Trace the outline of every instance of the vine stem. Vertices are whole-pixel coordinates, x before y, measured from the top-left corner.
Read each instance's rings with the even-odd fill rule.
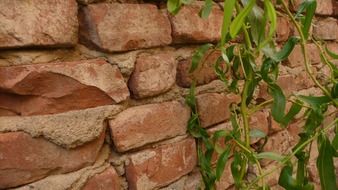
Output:
[[[276,166],[270,170],[259,176],[253,181],[250,183],[249,188],[259,180],[270,174],[274,172],[278,169],[283,166],[294,156],[300,151],[304,148],[321,134],[324,133],[325,133],[333,127],[338,123],[338,118],[337,118],[327,126],[321,130],[316,132],[313,136],[304,142],[299,146],[298,145],[297,149],[284,158],[282,162],[281,162],[279,166]]]
[[[306,71],[312,80],[316,85],[318,87],[322,90],[322,92],[332,100],[336,107],[338,106],[338,104],[337,100],[333,99],[330,94],[325,87],[322,86],[312,73],[311,68],[308,57],[308,52],[306,48],[307,40],[304,35],[299,24],[298,23],[295,19],[288,7],[284,1],[281,1],[282,5],[288,16],[291,20],[292,22],[295,26],[299,34],[301,39],[300,38],[301,42],[300,43],[304,61]]]

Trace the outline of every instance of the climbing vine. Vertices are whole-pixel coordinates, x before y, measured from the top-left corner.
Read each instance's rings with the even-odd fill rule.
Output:
[[[311,144],[316,140],[318,144],[318,155],[316,165],[320,177],[321,189],[326,190],[337,190],[334,162],[334,158],[338,156],[338,135],[337,118],[324,127],[323,121],[330,115],[337,116],[338,94],[338,68],[331,60],[338,59],[338,55],[328,49],[322,42],[315,39],[310,35],[310,29],[317,5],[316,0],[305,0],[299,5],[298,10],[293,13],[285,0],[279,0],[272,2],[272,0],[224,0],[223,9],[224,13],[221,34],[221,40],[216,44],[206,44],[199,47],[193,56],[190,72],[193,72],[203,64],[202,59],[207,52],[220,50],[221,54],[214,65],[215,72],[219,78],[230,91],[241,95],[241,101],[239,105],[234,104],[229,107],[232,112],[230,121],[232,126],[232,131],[219,130],[210,135],[201,125],[195,99],[195,84],[191,86],[189,94],[186,98],[186,102],[192,110],[192,114],[188,124],[188,130],[191,135],[196,138],[198,145],[198,162],[204,185],[203,189],[212,190],[216,188],[215,183],[219,181],[226,165],[231,159],[231,171],[236,189],[270,189],[265,179],[269,175],[280,170],[278,184],[288,190],[309,190],[314,189],[314,184],[310,181],[307,167],[310,157]],[[281,128],[287,128],[297,114],[303,114],[301,118],[305,121],[299,136],[299,142],[293,147],[291,152],[284,155],[273,152],[263,152],[262,147],[254,148],[250,143],[250,138],[262,138],[266,140],[268,136],[262,131],[250,129],[249,119],[252,114],[263,109],[271,109],[271,114],[274,120],[279,123]],[[308,76],[316,86],[322,91],[322,96],[309,96],[293,94],[287,97],[277,83],[280,63],[289,57],[296,44],[300,45],[304,62],[304,68]],[[288,17],[298,32],[298,36],[291,36],[279,51],[277,50],[274,40],[277,24],[277,13]],[[313,71],[308,55],[307,44],[309,40],[313,40],[317,47],[323,63],[330,69],[330,74],[325,81],[319,81]],[[268,86],[268,92],[272,98],[263,102],[255,101],[254,92],[262,82]],[[167,9],[173,14],[177,14],[182,6],[193,2],[190,0],[167,0]],[[207,18],[215,4],[210,0],[206,0],[200,11],[201,18]],[[261,159],[269,159],[277,162],[276,166],[265,171],[261,165]],[[256,168],[255,176],[248,177],[250,167]],[[243,38],[244,43],[232,43],[237,38]],[[217,162],[213,164],[213,154],[218,154]],[[291,109],[286,109],[286,102],[292,103]],[[330,113],[328,107],[333,107],[334,111]],[[220,145],[219,140],[224,141],[224,145]]]

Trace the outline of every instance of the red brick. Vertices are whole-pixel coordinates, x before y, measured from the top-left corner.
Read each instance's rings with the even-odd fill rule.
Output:
[[[199,68],[196,69],[193,73],[189,73],[189,71],[191,67],[192,61],[191,57],[179,61],[177,67],[177,71],[176,82],[179,86],[187,88],[191,86],[193,81],[195,80],[197,86],[198,85],[203,85],[211,82],[212,81],[217,79],[217,76],[215,72],[214,67],[215,63],[217,60],[221,55],[222,54],[218,51],[213,51],[215,52],[208,52],[204,57],[199,64]]]
[[[112,66],[103,60],[88,60],[86,61],[70,62],[29,65],[6,67],[0,67],[0,107],[18,115],[32,115],[58,113],[67,111],[87,108],[117,103],[127,99],[129,95],[129,91],[119,70],[116,66]]]
[[[2,0],[0,3],[0,25],[2,29],[0,32],[0,49],[5,48],[14,48],[25,47],[40,46],[65,47],[74,46],[77,41],[78,24],[77,19],[77,4],[75,0],[28,0],[24,1],[18,0]]]
[[[147,4],[137,4],[102,3],[98,4],[91,4],[81,9],[80,16],[80,34],[82,43],[110,52],[120,51],[124,51],[141,48],[146,48],[166,45],[171,43],[171,30],[170,23],[166,15],[159,10],[155,5]]]
[[[100,149],[103,143],[105,134],[104,133],[97,139],[89,143],[74,149],[64,149],[42,138],[33,138],[29,135],[23,132],[12,132],[8,133],[4,133],[0,134],[0,184],[0,188],[4,188],[13,187],[35,181],[47,176],[51,173],[55,174],[66,173],[77,170],[94,163]]]
[[[332,0],[316,0],[317,2],[317,7],[315,13],[321,15],[329,15],[333,14],[333,5]],[[295,4],[295,8],[294,8],[296,11],[299,6],[303,1],[304,0],[295,0],[294,2]]]
[[[120,184],[119,177],[113,167],[109,167],[101,173],[95,175],[90,178],[86,183],[82,189],[83,190],[120,190],[121,188]]]
[[[111,131],[111,135],[117,150],[121,152],[142,146],[146,144],[176,136],[185,134],[187,127],[187,123],[190,117],[190,113],[189,108],[176,101],[168,102],[156,104],[151,104],[129,108],[116,116],[116,118],[109,121]]]
[[[276,39],[278,42],[282,42],[287,41],[288,38],[290,34],[290,23],[288,19],[289,18],[283,17],[278,17],[277,20],[278,25],[277,23],[276,36],[277,34]]]
[[[338,39],[338,25],[337,20],[331,17],[327,17],[329,18],[321,19],[319,20],[314,23],[313,32],[313,34],[316,39],[323,40],[334,40]]]
[[[135,68],[129,80],[129,88],[135,98],[141,98],[148,97],[160,94],[167,91],[175,84],[176,72],[176,63],[175,58],[172,53],[166,52],[168,53],[160,53],[153,55],[146,55],[146,54],[138,56],[136,61]]]
[[[196,164],[197,160],[195,140],[191,138],[177,142],[160,146],[156,148],[147,149],[130,155],[129,158],[129,162],[126,167],[126,175],[129,185],[129,189],[134,190],[152,189],[165,186],[178,179],[182,176],[192,171]]]
[[[198,2],[192,5],[183,6],[179,12],[175,15],[170,15],[170,19],[172,27],[172,34],[174,43],[192,43],[211,42],[215,42],[220,39],[222,23],[223,13],[220,8],[216,5],[214,5],[210,14],[208,18],[204,19],[199,16],[200,11],[202,6],[202,2]]]
[[[259,111],[257,112],[252,114],[249,119],[249,123],[251,130],[254,129],[255,129],[259,130],[263,132],[267,135],[268,135],[269,131],[269,125],[268,121],[269,113],[266,111]],[[260,138],[251,138],[251,144],[256,143],[259,139]]]
[[[214,93],[209,93],[205,94],[199,95],[197,97],[197,107],[202,127],[208,127],[225,121],[230,118],[231,111],[229,107],[232,103],[239,103],[240,99],[241,98],[237,95],[231,94],[226,95]]]
[[[304,66],[304,60],[300,45],[296,45],[294,49],[288,58],[287,64],[291,67]],[[321,62],[321,60],[320,55],[316,46],[317,45],[310,43],[312,44],[307,44],[306,49],[307,47],[308,53],[308,57],[309,61],[313,64],[317,64]]]

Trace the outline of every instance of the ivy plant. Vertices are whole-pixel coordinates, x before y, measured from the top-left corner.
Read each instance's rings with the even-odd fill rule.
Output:
[[[223,21],[220,41],[216,44],[205,44],[199,47],[193,55],[190,72],[194,72],[202,63],[205,52],[216,51],[222,52],[214,65],[215,72],[228,90],[241,95],[241,104],[230,106],[232,131],[219,130],[210,135],[201,125],[196,104],[195,91],[195,84],[191,86],[189,95],[185,98],[192,111],[191,117],[188,124],[188,131],[196,139],[198,146],[198,163],[203,181],[203,188],[207,190],[216,190],[216,182],[220,180],[226,164],[231,164],[231,172],[236,189],[270,189],[265,178],[272,173],[279,172],[278,185],[288,190],[314,190],[314,185],[309,178],[308,166],[310,157],[311,146],[315,140],[318,145],[318,155],[316,163],[322,190],[337,190],[337,178],[334,165],[334,160],[338,155],[338,119],[334,118],[329,124],[324,125],[324,121],[329,115],[337,116],[338,94],[338,68],[331,60],[338,60],[338,55],[330,50],[321,42],[311,36],[310,30],[317,5],[316,0],[304,0],[298,7],[297,11],[290,11],[288,3],[284,0],[224,0],[223,9]],[[289,153],[264,152],[262,148],[254,148],[250,143],[250,138],[269,138],[263,131],[250,129],[249,119],[252,114],[263,109],[271,109],[271,114],[274,120],[279,123],[281,128],[285,129],[293,122],[296,115],[302,114],[301,119],[304,120],[299,140]],[[318,96],[292,95],[287,97],[277,82],[280,65],[290,54],[297,44],[301,47],[305,71],[316,87],[321,90],[322,95]],[[310,40],[316,44],[323,63],[330,69],[330,74],[325,81],[319,81],[314,73],[308,55],[307,44]],[[297,31],[297,36],[292,36],[277,50],[275,40],[275,36],[277,25],[277,15],[287,16]],[[177,14],[181,7],[194,2],[190,0],[167,0],[168,11],[172,14]],[[257,89],[264,82],[267,86],[271,99],[261,102],[255,100],[254,93]],[[205,0],[200,12],[200,17],[207,18],[215,4],[212,0]],[[278,162],[273,168],[266,170],[261,166],[262,158]],[[249,177],[249,170],[252,166],[257,169],[256,175]],[[213,162],[213,154],[217,154],[217,163]],[[233,43],[237,38],[241,38],[243,42]],[[288,102],[292,104],[289,110],[285,108]],[[330,113],[328,107],[333,107],[334,111]],[[219,144],[220,140],[224,141],[224,147]]]

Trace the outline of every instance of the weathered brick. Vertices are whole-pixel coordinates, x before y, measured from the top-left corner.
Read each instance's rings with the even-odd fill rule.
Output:
[[[81,9],[79,17],[80,19],[80,39],[82,43],[110,52],[120,51],[124,51],[141,48],[146,48],[166,45],[171,43],[171,30],[170,23],[166,15],[159,10],[156,5],[146,4],[137,4],[101,3],[99,4],[91,4]]]
[[[192,58],[190,57],[186,59],[183,59],[178,62],[177,69],[176,83],[180,86],[186,88],[191,86],[193,81],[195,81],[197,85],[201,85],[209,83],[212,81],[217,79],[217,76],[215,72],[214,67],[215,63],[217,60],[221,55],[222,54],[218,51],[214,51],[212,52],[208,52],[201,61],[198,68],[193,72],[191,74],[189,71],[191,67],[192,62]]]
[[[156,104],[151,104],[129,108],[117,115],[115,119],[110,120],[111,135],[117,150],[121,152],[145,145],[146,144],[172,137],[185,134],[187,127],[187,123],[190,117],[190,113],[189,108],[176,101],[168,102]]]
[[[28,0],[24,1],[18,0],[2,0],[0,3],[0,49],[7,48],[32,47],[32,46],[67,47],[75,45],[77,41],[78,24],[77,19],[77,4],[75,0]]]
[[[304,60],[300,45],[296,45],[295,47],[289,56],[287,60],[287,65],[293,68],[293,67],[302,66],[304,65]],[[308,57],[309,61],[313,64],[317,64],[321,62],[320,54],[319,53],[317,48],[315,44],[311,43],[312,44],[307,44],[306,49],[307,47],[308,53]]]
[[[35,181],[47,176],[52,172],[55,174],[66,173],[77,170],[81,168],[89,165],[95,162],[95,160],[102,145],[104,140],[105,133],[103,132],[99,138],[89,143],[74,149],[64,149],[42,138],[33,138],[29,135],[23,132],[12,132],[8,133],[0,133],[0,150],[1,154],[0,161],[0,188],[4,188],[13,187]]]
[[[268,121],[269,113],[266,111],[259,111],[257,112],[252,114],[249,119],[249,124],[251,129],[255,129],[259,130],[263,132],[267,135],[268,135],[269,131],[269,125]],[[251,144],[256,143],[261,138],[251,138],[250,141]]]
[[[334,40],[338,39],[338,25],[337,20],[331,17],[327,17],[329,18],[321,19],[315,22],[313,29],[313,34],[316,39],[325,40]]]
[[[83,190],[120,190],[121,188],[119,180],[119,177],[113,167],[109,167],[101,173],[95,175],[88,180],[82,189]]]
[[[288,38],[290,34],[290,23],[288,19],[289,18],[283,17],[278,17],[277,20],[276,38],[277,42],[280,42],[287,41]]]
[[[136,61],[135,68],[129,80],[129,88],[135,98],[142,98],[157,95],[167,91],[175,84],[176,72],[176,63],[175,58],[172,53],[167,52],[165,53],[161,53],[152,55],[148,55],[144,54],[139,56]]]
[[[331,0],[316,0],[317,2],[317,7],[315,13],[321,15],[329,15],[333,14],[333,1]],[[297,10],[299,6],[303,1],[304,0],[295,0],[294,3],[295,7],[294,5],[294,10]]]
[[[165,186],[178,179],[182,176],[190,172],[195,167],[197,159],[196,150],[195,139],[189,138],[181,141],[169,144],[162,145],[156,148],[147,149],[130,155],[129,158],[129,162],[126,167],[126,175],[129,185],[129,189],[134,190],[152,189]]]
[[[204,19],[199,16],[199,13],[201,9],[203,4],[197,1],[195,4],[189,5],[182,7],[180,11],[175,15],[170,15],[170,19],[172,27],[172,34],[174,43],[193,43],[210,42],[214,42],[220,40],[223,13],[220,8],[216,5],[214,5],[208,18]]]
[[[197,97],[197,107],[202,127],[208,127],[222,122],[225,121],[230,118],[230,115],[231,111],[229,107],[232,103],[239,103],[240,99],[241,98],[237,95],[231,94],[226,95],[214,93],[209,93],[205,94],[199,95]]]
[[[129,97],[129,91],[119,70],[116,66],[112,66],[103,60],[86,60],[86,61],[54,63],[5,67],[0,67],[0,109],[14,113],[9,115],[31,115],[56,113],[105,105],[121,102]]]

